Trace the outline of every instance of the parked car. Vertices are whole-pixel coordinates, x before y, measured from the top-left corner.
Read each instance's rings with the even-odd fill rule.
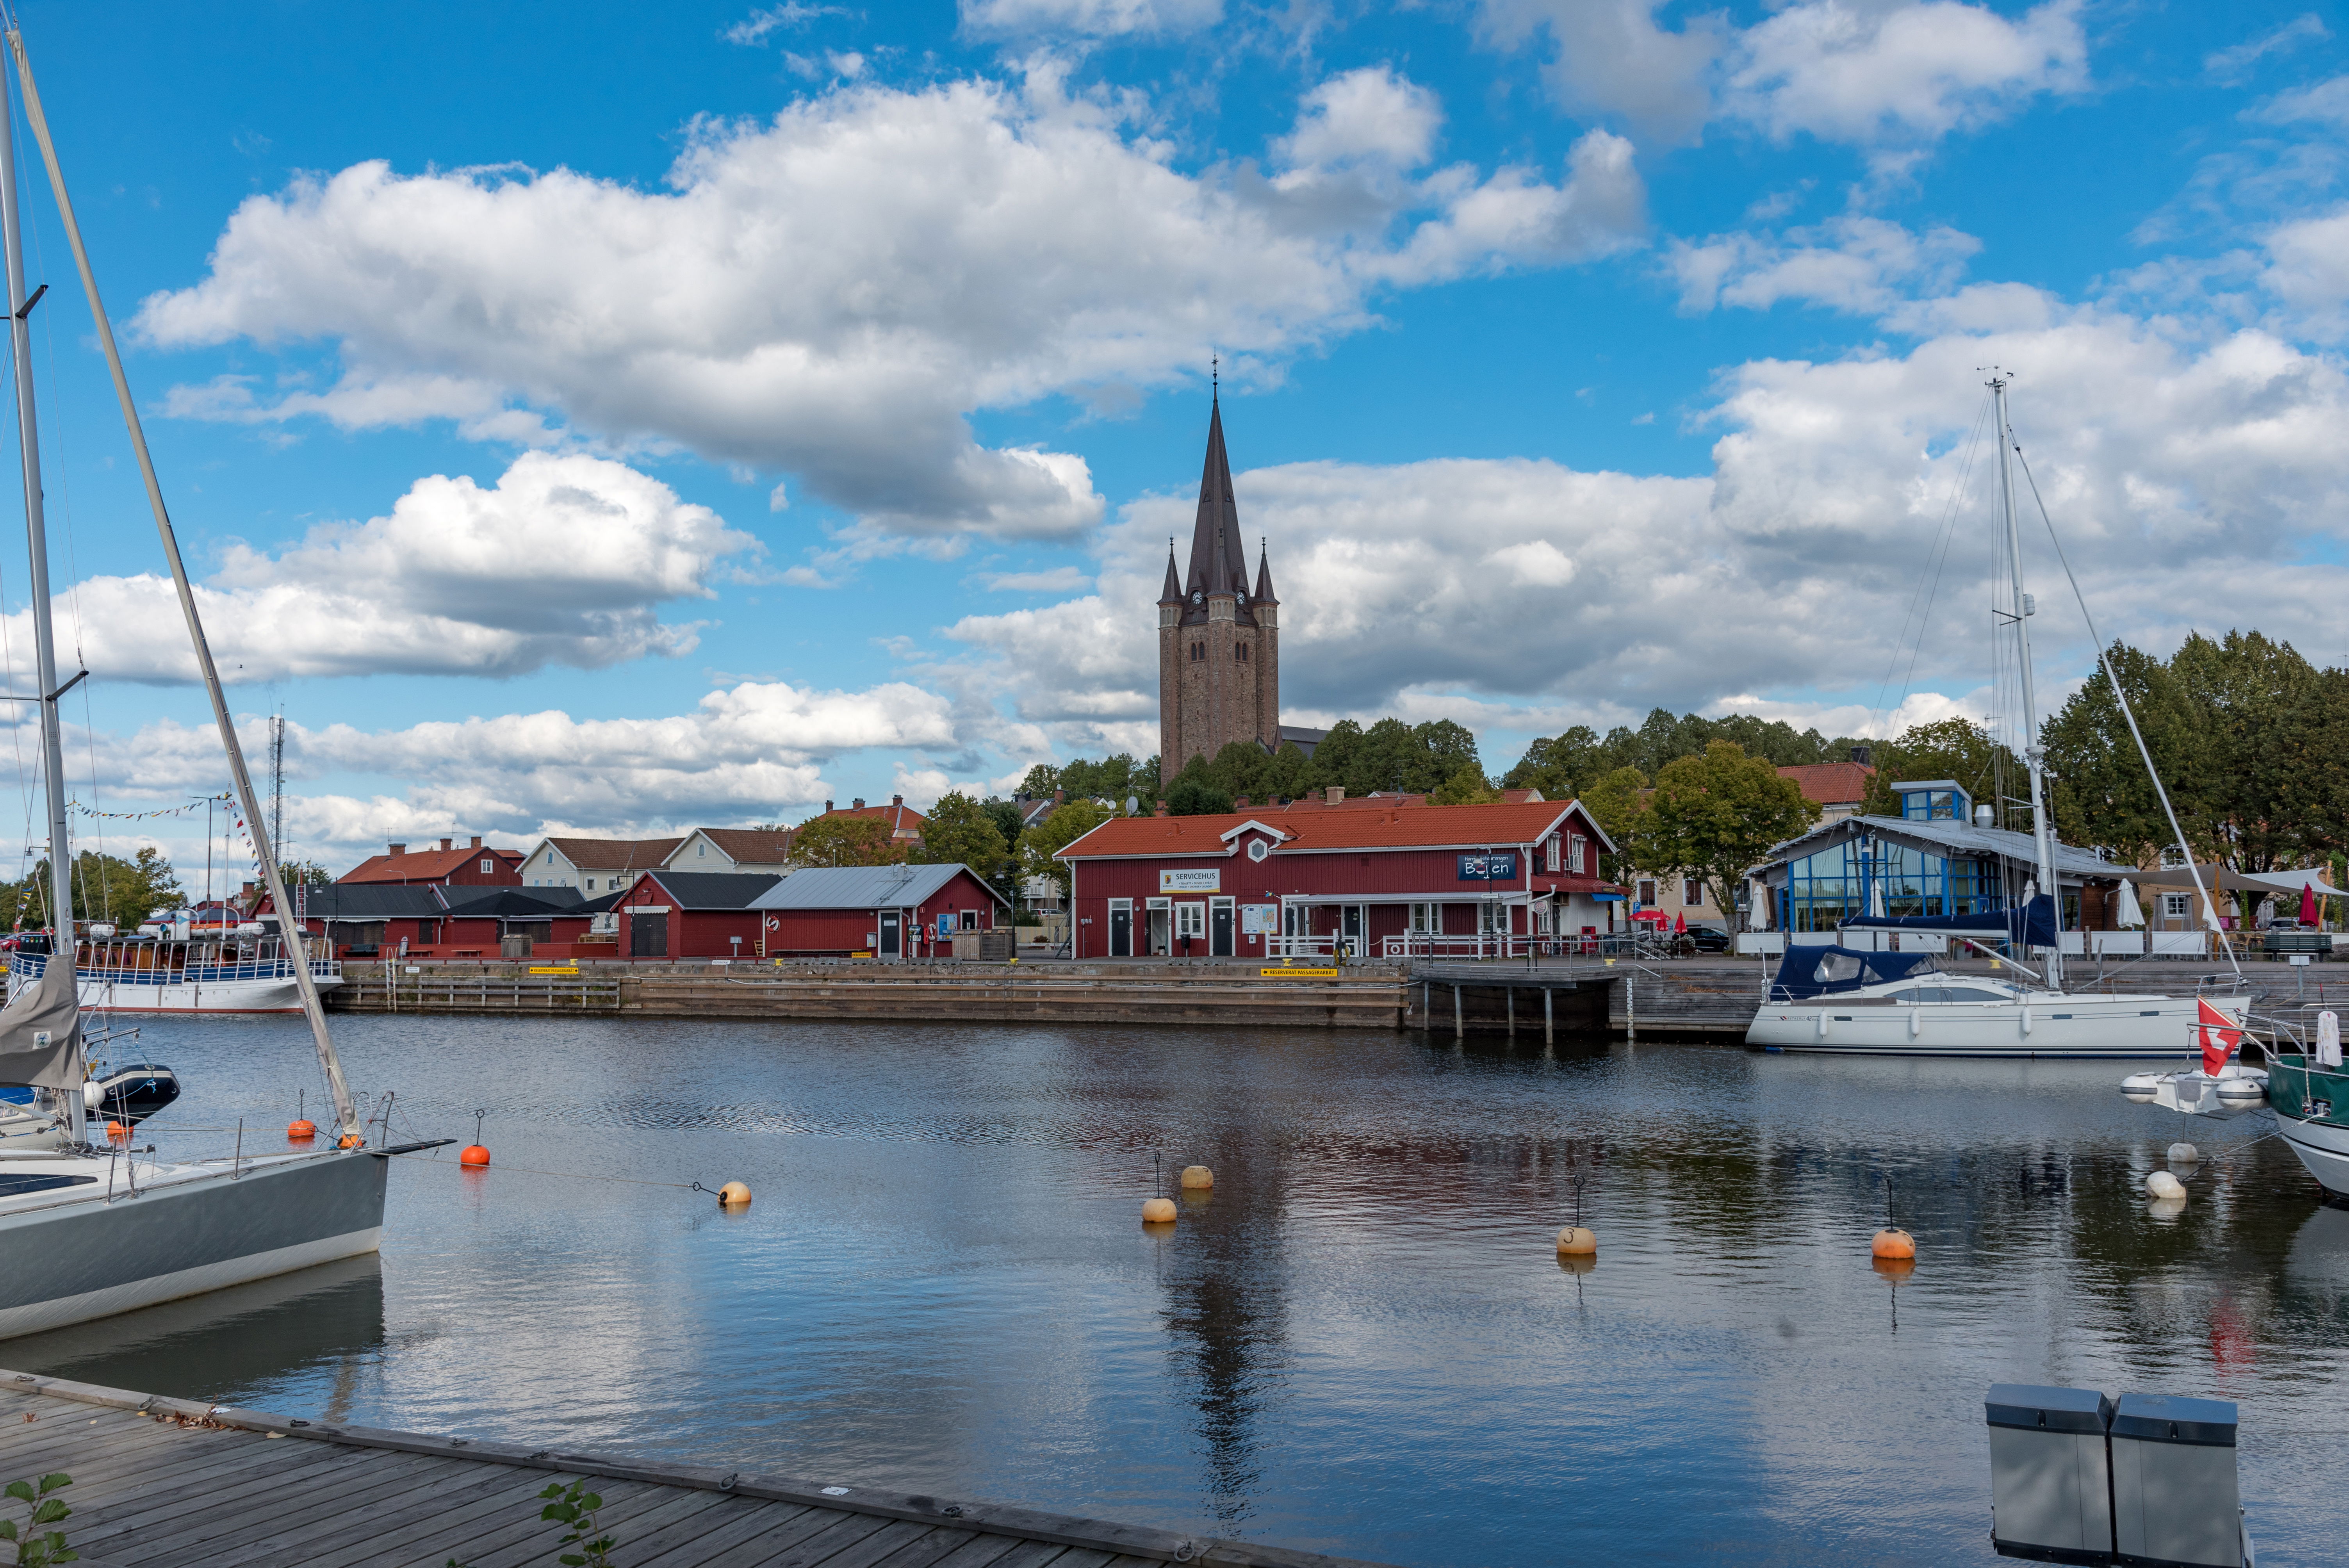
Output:
[[[1728,933],[1719,928],[1706,925],[1693,925],[1684,934],[1697,952],[1725,953],[1731,951],[1733,944]]]

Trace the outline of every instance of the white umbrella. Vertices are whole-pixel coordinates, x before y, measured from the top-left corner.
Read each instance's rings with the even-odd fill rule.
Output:
[[[2134,884],[2125,881],[2118,885],[2118,906],[2115,923],[2118,929],[2137,929],[2144,926],[2146,922]]]

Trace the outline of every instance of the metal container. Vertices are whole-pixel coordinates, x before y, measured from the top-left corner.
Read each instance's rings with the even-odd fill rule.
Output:
[[[2109,1429],[2116,1548],[2119,1563],[2190,1568],[2240,1568],[2246,1558],[2236,1470],[2237,1406],[2231,1402],[2179,1397],[2123,1395],[2115,1410]]]
[[[2106,1440],[2113,1403],[2098,1391],[2061,1387],[2002,1384],[1990,1388],[1985,1403],[1992,1460],[1993,1545],[2001,1554],[2069,1563],[2101,1563],[2112,1562],[2115,1540]]]

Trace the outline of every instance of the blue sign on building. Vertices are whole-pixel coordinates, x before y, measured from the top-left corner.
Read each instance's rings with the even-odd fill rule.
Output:
[[[1463,853],[1458,856],[1458,880],[1485,882],[1514,880],[1516,874],[1514,851],[1491,853]]]

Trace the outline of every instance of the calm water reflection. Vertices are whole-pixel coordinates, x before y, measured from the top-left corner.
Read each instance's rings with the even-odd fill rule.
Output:
[[[2243,1404],[2243,1485],[2265,1562],[2336,1561],[2340,1385],[2349,1332],[2349,1212],[2326,1210],[2262,1118],[2196,1129],[2117,1099],[2110,1066],[1821,1061],[1683,1046],[1475,1048],[1318,1033],[349,1019],[338,1030],[357,1084],[397,1090],[402,1124],[465,1139],[484,1105],[493,1171],[409,1160],[397,1171],[383,1258],[0,1346],[0,1363],[145,1389],[379,1424],[638,1451],[1230,1533],[1408,1564],[1528,1563],[1587,1553],[1622,1562],[1990,1562],[1982,1391],[2002,1378],[2220,1396]],[[279,1086],[310,1079],[300,1026],[218,1023],[150,1031],[191,1091],[155,1130],[290,1120]],[[1154,1161],[1213,1165],[1218,1184],[1163,1239],[1137,1223]],[[2172,1138],[2219,1149],[2180,1216],[2149,1214],[2140,1183]],[[1920,1266],[1899,1286],[1870,1269],[1866,1240],[1888,1210],[1920,1237]],[[1586,1274],[1562,1268],[1550,1244],[1597,1153],[1582,1201],[1603,1250]],[[758,1192],[740,1217],[666,1183],[733,1178]],[[178,1147],[225,1147],[228,1133],[188,1130]]]

